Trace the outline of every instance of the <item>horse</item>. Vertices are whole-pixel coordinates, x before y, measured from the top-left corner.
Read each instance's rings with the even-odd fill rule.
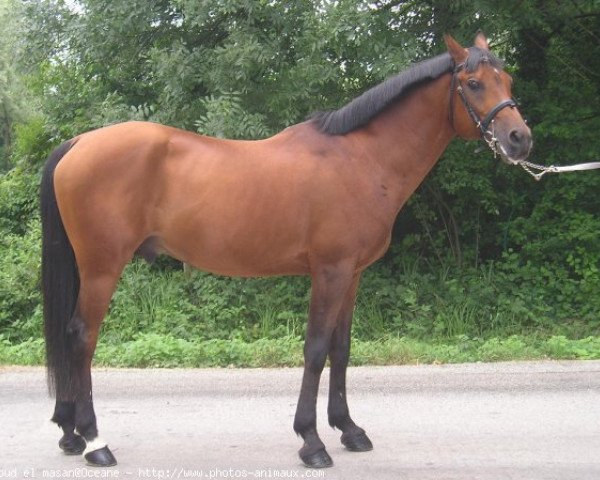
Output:
[[[341,430],[341,443],[353,453],[372,450],[372,441],[350,416],[346,393],[346,371],[349,359],[353,310],[362,272],[385,253],[390,243],[392,227],[400,209],[429,172],[455,136],[468,140],[483,138],[508,163],[526,159],[532,146],[531,133],[511,96],[512,80],[490,49],[484,34],[478,34],[472,47],[464,48],[450,36],[443,37],[448,51],[415,64],[335,110],[319,113],[268,138],[254,141],[217,139],[150,122],[125,122],[86,132],[63,143],[52,152],[44,167],[40,192],[42,225],[42,281],[47,369],[50,394],[57,398],[52,419],[63,431],[58,446],[67,454],[83,454],[88,466],[114,466],[117,461],[106,443],[99,437],[92,397],[91,364],[100,328],[123,268],[137,254],[151,261],[157,254],[167,254],[194,267],[220,275],[248,277],[282,275],[310,275],[311,292],[304,348],[304,369],[293,429],[304,440],[298,455],[308,468],[330,467],[333,463],[316,428],[316,401],[321,374],[328,357],[330,361],[330,384],[327,413],[330,426]]]

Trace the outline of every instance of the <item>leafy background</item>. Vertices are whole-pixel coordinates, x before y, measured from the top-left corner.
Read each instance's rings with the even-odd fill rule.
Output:
[[[0,41],[0,353],[0,361],[33,362],[41,360],[41,317],[39,287],[39,225],[37,197],[41,165],[52,147],[81,132],[126,119],[149,120],[226,138],[262,138],[304,119],[310,112],[339,106],[417,60],[443,52],[442,33],[449,32],[467,46],[478,30],[483,30],[515,79],[515,94],[533,130],[535,146],[531,160],[540,164],[567,164],[600,159],[600,2],[596,0],[469,0],[293,1],[271,0],[0,0],[0,21],[4,28]],[[592,172],[546,177],[537,184],[521,171],[501,164],[477,144],[455,141],[398,217],[390,252],[364,276],[355,316],[355,362],[401,361],[410,342],[419,361],[505,358],[504,349],[547,355],[590,357],[600,356],[597,339],[600,329],[600,173]],[[125,271],[103,330],[99,356],[106,363],[170,365],[191,358],[189,364],[256,364],[289,364],[298,364],[308,301],[308,280],[300,278],[241,280],[183,271],[180,263],[163,258],[153,267],[136,261]],[[359,352],[389,351],[385,361]],[[422,344],[438,346],[425,355]]]

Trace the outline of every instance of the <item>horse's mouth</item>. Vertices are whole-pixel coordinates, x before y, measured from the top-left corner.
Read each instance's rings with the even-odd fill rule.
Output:
[[[498,148],[498,151],[503,162],[509,165],[518,165],[527,158],[529,154],[529,150],[521,155],[514,155],[508,152],[506,148],[499,142],[495,142]]]

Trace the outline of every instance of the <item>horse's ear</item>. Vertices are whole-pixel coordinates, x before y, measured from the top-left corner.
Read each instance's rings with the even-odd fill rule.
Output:
[[[489,50],[489,47],[487,39],[484,33],[480,31],[480,32],[477,33],[474,44],[475,44],[475,46],[483,50]]]
[[[451,36],[446,34],[444,36],[444,40],[448,50],[456,65],[461,64],[465,62],[468,56],[468,50],[463,47]]]

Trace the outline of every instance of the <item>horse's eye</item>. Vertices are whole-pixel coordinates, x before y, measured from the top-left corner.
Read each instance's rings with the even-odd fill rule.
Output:
[[[481,88],[481,85],[479,81],[475,79],[469,79],[467,83],[467,84],[471,90],[475,91]]]

